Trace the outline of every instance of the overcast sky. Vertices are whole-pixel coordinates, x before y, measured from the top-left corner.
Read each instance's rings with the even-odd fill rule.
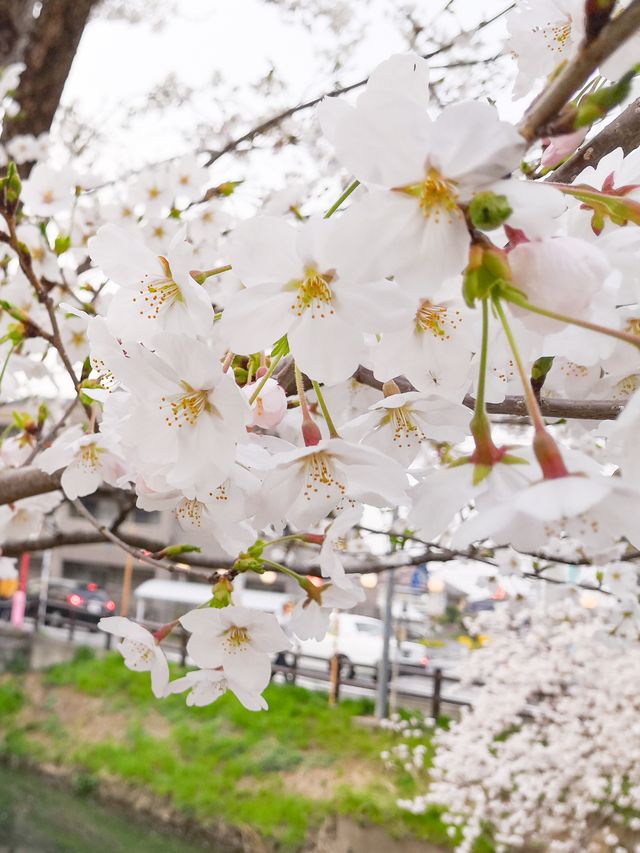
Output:
[[[287,87],[278,104],[290,105],[324,92],[332,83],[319,50],[334,38],[320,17],[310,32],[279,5],[262,0],[174,0],[175,10],[162,28],[97,17],[91,20],[83,36],[64,95],[65,102],[78,101],[84,114],[108,130],[108,148],[114,163],[122,159],[128,167],[174,155],[185,150],[185,132],[193,122],[210,120],[215,127],[216,106],[205,92],[215,72],[234,85],[249,84],[275,64]],[[402,48],[402,42],[384,14],[403,5],[394,0],[369,0],[366,4],[366,34],[343,58],[345,66],[340,82],[347,83],[366,75],[378,62]],[[156,112],[136,121],[134,133],[121,127],[122,104],[133,105],[140,114],[144,112],[146,93],[171,74],[192,88],[204,91],[195,108],[186,108],[168,114]],[[464,26],[469,26],[503,8],[506,0],[457,0]],[[419,4],[421,15],[435,16],[445,0],[424,0]],[[504,30],[501,24],[494,28],[496,40]],[[509,98],[500,97],[500,103],[504,110]],[[243,104],[237,106],[241,116]]]

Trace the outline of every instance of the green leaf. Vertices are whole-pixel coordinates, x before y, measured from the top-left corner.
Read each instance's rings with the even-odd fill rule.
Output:
[[[70,235],[60,233],[55,239],[54,246],[54,251],[57,256],[64,254],[71,246],[71,239]]]
[[[548,374],[553,364],[554,358],[550,356],[548,357],[541,357],[536,360],[532,366],[531,375],[532,379],[537,380],[541,379]]]

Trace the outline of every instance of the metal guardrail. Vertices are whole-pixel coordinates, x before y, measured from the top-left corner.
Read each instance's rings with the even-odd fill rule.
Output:
[[[272,665],[272,674],[281,673],[288,683],[295,684],[299,678],[328,684],[330,701],[338,703],[342,687],[352,687],[369,690],[376,687],[380,673],[377,666],[365,664],[348,664],[355,676],[343,675],[344,659],[339,655],[328,658],[292,651],[279,656]],[[421,665],[399,662],[395,668],[395,675],[417,676],[431,682],[431,691],[427,694],[396,686],[397,695],[430,701],[431,716],[436,719],[440,716],[443,704],[471,707],[470,701],[445,695],[445,684],[460,684],[462,679],[446,675],[440,667],[428,668]],[[180,625],[163,641],[164,646],[178,655],[180,664],[185,667],[187,659],[187,645],[189,634]],[[59,627],[66,628],[69,642],[74,641],[77,630],[95,630],[97,624],[71,614],[67,617],[62,617]],[[163,624],[144,621],[143,626],[152,632],[162,628]],[[113,647],[114,636],[105,632],[104,648],[109,650]],[[358,671],[370,673],[369,678],[355,677]],[[321,667],[305,665],[305,661],[323,663]],[[391,680],[387,687],[391,690]],[[37,630],[37,622],[33,625]]]

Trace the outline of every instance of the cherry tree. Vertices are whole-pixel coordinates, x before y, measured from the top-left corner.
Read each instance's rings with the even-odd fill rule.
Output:
[[[380,63],[367,78],[264,120],[214,150],[194,152],[106,183],[79,161],[61,167],[48,157],[46,138],[26,133],[7,140],[0,199],[2,262],[0,379],[3,394],[30,398],[29,411],[14,413],[15,431],[3,441],[0,494],[4,557],[75,542],[110,541],[146,564],[209,583],[212,606],[185,614],[153,635],[119,616],[103,620],[100,627],[120,637],[125,665],[150,673],[156,696],[188,690],[189,704],[206,704],[229,688],[249,709],[263,709],[270,655],[289,647],[275,617],[236,606],[232,584],[241,573],[283,572],[300,586],[292,627],[299,637],[323,637],[330,608],[355,606],[362,594],[354,574],[400,565],[394,542],[410,543],[402,562],[446,561],[458,556],[497,564],[507,546],[545,561],[528,572],[541,582],[554,562],[623,565],[624,590],[602,570],[594,584],[612,594],[629,643],[636,639],[639,487],[636,478],[640,326],[638,278],[640,158],[637,102],[629,104],[638,67],[640,1],[519,4],[505,12],[517,69],[517,92],[531,97],[519,123],[508,122],[489,101],[440,98],[441,75],[429,61],[471,38],[461,31],[429,50],[397,53]],[[349,177],[331,205],[312,189],[319,181],[338,182],[324,171],[308,182],[303,213],[298,190],[274,194],[250,216],[233,204],[237,181],[210,184],[210,164],[317,104],[313,125]],[[184,544],[129,539],[119,528],[135,504],[142,510],[172,509],[185,535]],[[191,635],[189,650],[197,670],[172,684],[161,643],[180,622]],[[362,555],[364,507],[396,514],[387,555]],[[64,499],[92,524],[92,531],[43,533],[44,518]],[[20,113],[20,82],[29,70],[13,62],[0,77],[5,127]],[[117,496],[123,510],[111,525],[100,523],[79,499],[102,488]],[[312,570],[277,560],[277,546],[293,542],[318,549]],[[507,433],[490,419],[495,414],[528,418],[529,429]],[[227,558],[213,561],[199,548],[216,542]],[[56,390],[54,405],[44,404],[43,388]]]

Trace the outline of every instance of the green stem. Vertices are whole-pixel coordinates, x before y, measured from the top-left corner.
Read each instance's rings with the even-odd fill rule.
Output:
[[[273,539],[263,545],[265,548],[273,545],[291,541],[301,541],[303,534],[300,533],[296,534],[287,535]]]
[[[330,218],[340,207],[344,202],[355,190],[360,184],[359,180],[354,180],[329,209],[325,215],[325,219]]]
[[[330,414],[320,387],[317,381],[312,380],[312,385],[317,396],[319,404],[328,427],[330,436],[332,438],[339,438],[339,435],[336,429]]]
[[[485,298],[482,303],[482,334],[479,373],[475,407],[475,412],[485,412],[485,394],[488,348],[488,340],[489,318],[488,302]]]
[[[283,355],[279,354],[274,357],[266,372],[261,378],[257,386],[249,399],[249,404],[252,405],[260,394],[267,381],[272,375]]]
[[[0,388],[11,356],[16,348],[16,344],[12,344],[8,352],[1,370],[0,373]]]
[[[294,579],[302,588],[306,590],[308,582],[304,576],[276,562],[263,557],[261,562]]]
[[[505,293],[502,297],[524,309],[556,321],[562,323],[572,325],[612,337],[634,346],[640,349],[640,337],[629,333],[607,327],[587,321],[565,315],[531,304],[526,298],[514,293]]]
[[[508,341],[519,375],[523,388],[526,405],[534,426],[536,430],[546,431],[546,427],[528,375],[526,371],[514,337],[503,308],[498,298],[494,298],[493,303]]]
[[[493,304],[501,322],[515,361],[523,388],[526,405],[534,426],[535,433],[533,441],[533,449],[545,479],[553,479],[563,477],[569,474],[560,451],[555,441],[546,428],[537,399],[521,358],[516,342],[502,306],[498,297],[494,297]]]
[[[488,346],[489,313],[487,300],[482,300],[482,336],[478,384],[473,416],[470,422],[470,429],[474,440],[475,448],[472,458],[474,464],[492,467],[495,462],[500,460],[502,453],[494,444],[491,433],[491,426],[485,408],[485,394]]]

